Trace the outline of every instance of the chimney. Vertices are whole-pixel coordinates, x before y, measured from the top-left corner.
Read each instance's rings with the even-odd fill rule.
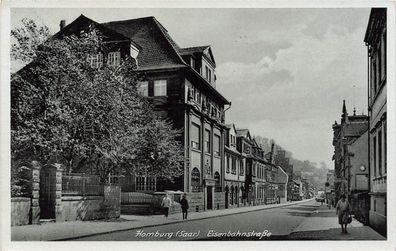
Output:
[[[273,161],[274,159],[274,155],[273,157],[274,153],[274,142],[272,142],[271,147],[270,162],[270,163],[274,163]]]
[[[66,25],[66,20],[61,20],[60,23],[60,30],[62,30]]]

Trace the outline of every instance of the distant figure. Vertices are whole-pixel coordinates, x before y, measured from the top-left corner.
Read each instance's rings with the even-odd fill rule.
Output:
[[[172,202],[168,194],[166,194],[162,201],[161,205],[163,208],[165,218],[166,217],[168,217],[169,211],[169,207],[170,207]]]
[[[342,233],[348,233],[347,230],[347,224],[350,223],[349,219],[350,215],[351,207],[349,203],[346,199],[346,198],[345,194],[343,194],[338,202],[336,206],[336,213],[338,216],[338,221],[341,226],[342,230]]]
[[[187,219],[189,204],[188,206],[188,202],[186,198],[186,193],[184,193],[181,200],[180,201],[182,212],[183,220],[186,219]]]

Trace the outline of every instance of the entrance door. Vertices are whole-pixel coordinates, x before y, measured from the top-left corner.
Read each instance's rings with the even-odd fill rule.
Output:
[[[212,204],[213,197],[212,186],[208,186],[207,189],[207,209],[213,209],[213,202]]]
[[[56,168],[49,166],[44,166],[40,171],[40,195],[39,199],[40,211],[40,219],[55,219],[55,214],[56,192]]]

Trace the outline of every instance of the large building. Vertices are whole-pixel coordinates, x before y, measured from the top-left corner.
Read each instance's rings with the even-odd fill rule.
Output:
[[[369,157],[370,175],[369,179],[370,189],[370,211],[369,215],[370,225],[385,236],[387,232],[387,84],[387,41],[387,15],[386,8],[373,8],[371,11],[365,36],[364,41],[367,47],[368,59],[368,109],[370,121],[369,122]]]
[[[172,39],[168,32],[154,17],[150,17],[104,23],[100,24],[82,15],[68,25],[62,28],[57,35],[75,33],[92,26],[103,32],[108,40],[112,40],[111,50],[106,53],[96,55],[94,62],[98,65],[110,62],[116,64],[120,62],[120,58],[131,56],[135,59],[137,67],[136,72],[141,74],[143,78],[139,85],[139,92],[152,101],[157,112],[173,123],[174,128],[180,130],[182,135],[179,139],[184,148],[184,174],[171,181],[159,181],[149,177],[139,176],[133,177],[131,187],[138,191],[151,191],[180,190],[186,192],[199,194],[198,199],[202,202],[200,206],[204,209],[211,209],[218,207],[216,191],[224,191],[224,137],[226,129],[224,122],[225,118],[224,106],[231,104],[216,88],[216,63],[210,46],[205,46],[182,48]]]

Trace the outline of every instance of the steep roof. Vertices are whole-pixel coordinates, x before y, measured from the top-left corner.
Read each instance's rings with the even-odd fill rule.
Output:
[[[181,55],[191,54],[194,53],[201,53],[209,47],[209,45],[207,45],[205,46],[190,47],[184,48],[180,48],[179,51]]]
[[[179,68],[186,67],[185,63],[178,53],[179,46],[177,44],[170,36],[165,28],[153,17],[142,18],[104,23],[103,24],[104,26],[117,32],[129,38],[134,41],[142,47],[138,55],[139,69],[143,70],[159,68]]]
[[[230,104],[230,102],[221,94],[205,79],[185,62],[182,57],[182,52],[202,50],[207,50],[214,63],[213,56],[209,46],[205,46],[185,48],[181,48],[172,38],[168,32],[155,17],[151,16],[149,17],[103,23],[104,26],[117,32],[129,38],[141,46],[137,59],[139,63],[139,70],[175,69],[182,68],[188,71],[192,77],[198,80],[199,84],[208,89],[210,93],[213,93],[216,98],[225,104]]]
[[[244,137],[250,139],[250,134],[248,129],[236,129],[237,136],[240,137]]]

